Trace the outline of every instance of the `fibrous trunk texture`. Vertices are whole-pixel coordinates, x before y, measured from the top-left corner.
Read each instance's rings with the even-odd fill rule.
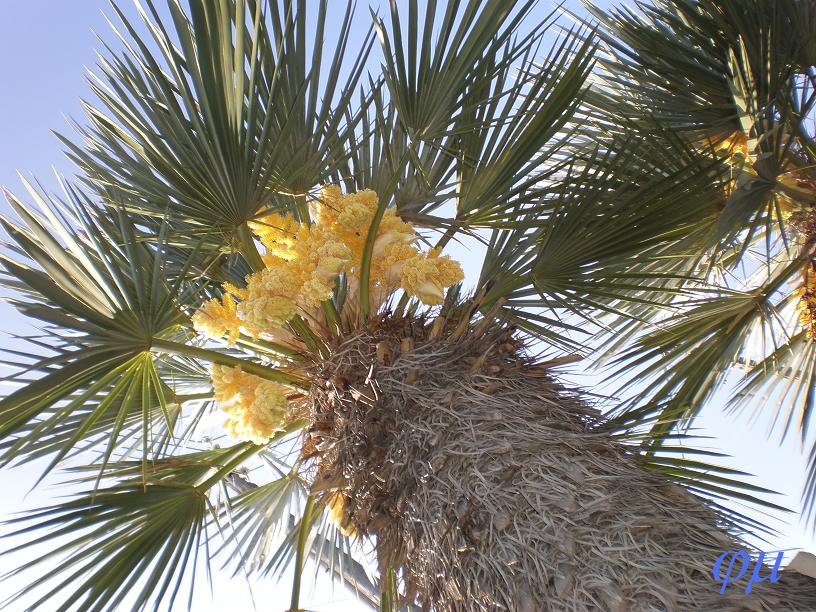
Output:
[[[720,593],[721,584],[712,578],[712,565],[723,552],[745,549],[720,514],[683,488],[643,468],[637,455],[609,434],[600,413],[554,379],[548,366],[526,356],[511,329],[481,325],[445,330],[442,318],[434,324],[407,318],[387,321],[339,343],[316,375],[324,382],[313,390],[312,425],[303,450],[317,465],[316,489],[327,499],[343,499],[343,523],[358,533],[375,536],[380,570],[395,569],[403,578],[410,602],[432,610],[816,610],[816,581],[794,572],[782,572],[779,582],[754,584],[751,595],[744,595],[745,579]]]

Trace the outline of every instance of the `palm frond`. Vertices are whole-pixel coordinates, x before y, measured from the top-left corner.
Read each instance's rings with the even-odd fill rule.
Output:
[[[118,607],[126,598],[131,598],[134,609],[145,608],[151,601],[156,607],[163,602],[172,607],[185,577],[185,568],[208,560],[203,555],[207,541],[206,522],[209,511],[206,492],[239,463],[259,450],[252,445],[240,444],[233,447],[165,460],[152,464],[146,482],[142,477],[141,463],[114,465],[111,473],[120,478],[119,482],[86,494],[79,494],[72,500],[31,512],[6,522],[18,527],[7,536],[27,536],[48,531],[2,553],[7,555],[29,548],[51,544],[51,550],[7,573],[6,578],[49,565],[49,576],[60,579],[58,586],[38,581],[20,591],[5,603],[11,603],[40,589],[50,589],[30,607],[37,607],[59,596],[62,600],[59,610],[67,610],[76,604],[87,610],[104,610]],[[59,563],[67,557],[71,563]],[[192,599],[192,585],[188,606]]]
[[[734,0],[658,0],[652,3],[638,3],[636,8],[623,7],[607,11],[586,3],[599,25],[598,35],[606,46],[606,52],[599,59],[610,85],[615,86],[620,94],[609,98],[615,104],[629,95],[632,111],[652,116],[676,129],[698,131],[726,136],[738,130],[752,127],[748,123],[785,99],[779,93],[787,88],[792,69],[797,66],[803,40],[791,35],[800,12],[808,10],[806,4],[793,1],[751,0],[747,3]]]
[[[767,512],[791,513],[793,510],[770,501],[777,492],[752,482],[755,478],[746,471],[724,466],[721,461],[728,458],[726,454],[700,446],[709,439],[698,435],[692,430],[672,431],[677,422],[668,422],[659,407],[644,407],[617,415],[607,421],[604,426],[615,438],[631,446],[637,454],[641,464],[647,470],[662,475],[695,494],[702,497],[735,527],[746,533],[772,535],[775,529],[751,516],[757,511]],[[669,432],[662,436],[663,443],[657,450],[648,446],[654,439],[652,432],[662,427]],[[740,512],[739,507],[746,509]]]
[[[114,223],[94,214],[94,208],[76,192],[70,192],[73,198],[66,209],[30,188],[30,192],[40,205],[41,215],[34,214],[16,197],[9,195],[11,205],[26,222],[27,228],[2,219],[3,226],[16,244],[17,259],[3,254],[2,261],[9,283],[24,295],[10,301],[22,312],[46,324],[47,341],[35,343],[51,354],[24,353],[28,359],[10,380],[27,384],[0,400],[2,436],[17,435],[15,442],[9,446],[5,459],[19,458],[31,446],[66,431],[66,423],[82,414],[70,436],[60,447],[55,462],[72,450],[80,440],[98,430],[100,419],[111,424],[109,453],[117,443],[127,422],[132,425],[137,412],[141,417],[145,450],[150,441],[149,425],[161,415],[169,432],[177,416],[171,407],[173,390],[160,379],[157,366],[150,354],[151,337],[175,332],[187,317],[175,303],[183,289],[180,283],[171,284],[161,276],[161,254],[138,242],[133,224],[123,215]]]
[[[270,3],[253,0],[193,2],[186,13],[178,0],[167,3],[174,24],[168,29],[151,0],[137,6],[153,41],[143,40],[119,9],[115,9],[124,27],[119,39],[125,50],[121,55],[109,48],[90,82],[101,106],[85,105],[91,126],[81,130],[86,140],[84,147],[63,138],[71,156],[85,172],[88,184],[108,198],[112,190],[133,211],[171,219],[188,226],[187,235],[211,234],[223,242],[248,221],[268,209],[294,209],[293,201],[280,193],[301,194],[326,180],[344,159],[343,143],[359,119],[334,110],[348,107],[374,38],[371,34],[356,51],[348,47],[352,16],[350,1],[338,28],[327,28],[327,0],[318,3],[314,23],[303,0],[282,0]],[[326,74],[321,75],[322,57],[331,40],[326,31],[336,31],[335,60]],[[348,67],[343,57],[356,57]]]
[[[593,45],[589,36],[582,43],[580,32],[568,31],[556,42],[545,56],[538,56],[541,41],[535,37],[525,44],[506,48],[500,55],[483,60],[465,95],[466,105],[454,128],[458,133],[455,143],[457,159],[456,217],[458,222],[473,226],[506,224],[518,227],[516,208],[524,208],[530,211],[550,208],[552,195],[558,188],[559,171],[564,167],[563,148],[572,137],[570,124],[581,101],[593,60]],[[544,32],[548,31],[546,22],[541,26]],[[523,50],[523,57],[515,58]]]
[[[18,351],[24,358],[10,382],[25,384],[0,400],[0,435],[15,437],[5,442],[5,461],[32,459],[45,439],[56,452],[49,470],[83,442],[99,434],[102,422],[110,424],[106,460],[140,422],[139,438],[146,461],[149,446],[167,444],[179,415],[178,401],[186,393],[198,393],[210,386],[206,371],[196,370],[190,358],[243,366],[244,370],[291,383],[300,379],[260,364],[246,363],[232,355],[189,345],[190,325],[188,314],[178,304],[195,303],[196,284],[187,282],[184,273],[174,280],[164,277],[163,235],[154,247],[141,239],[137,227],[120,211],[115,221],[106,218],[84,194],[68,189],[69,202],[61,203],[30,188],[30,194],[39,203],[41,214],[37,215],[11,194],[8,201],[26,223],[27,228],[7,220],[0,221],[15,243],[8,248],[18,256],[1,255],[5,282],[23,295],[9,301],[23,313],[45,324],[46,339],[35,340],[33,352]],[[158,437],[154,438],[153,425],[160,421]]]
[[[473,82],[468,78],[483,58],[500,56],[501,49],[533,6],[534,2],[526,1],[519,3],[502,0],[486,4],[476,0],[470,0],[462,7],[458,1],[442,7],[434,0],[425,7],[424,18],[420,24],[420,10],[416,0],[409,0],[407,20],[402,16],[395,1],[390,3],[390,28],[382,19],[375,16],[375,25],[384,51],[383,77],[388,87],[391,101],[397,110],[400,121],[412,140],[430,139],[444,134],[450,130],[452,121],[463,109],[465,89]],[[407,31],[403,32],[403,27],[407,23]]]

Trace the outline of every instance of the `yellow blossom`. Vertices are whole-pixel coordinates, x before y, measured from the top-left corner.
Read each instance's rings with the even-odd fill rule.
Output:
[[[738,130],[717,143],[716,150],[722,152],[726,152],[730,155],[726,159],[733,165],[740,165],[749,159],[748,139],[744,132]]]
[[[344,510],[346,498],[345,494],[340,492],[336,492],[327,498],[325,502],[331,522],[335,524],[340,530],[342,534],[348,537],[353,537],[357,535],[357,532],[352,525],[344,526],[343,524],[345,515]]]
[[[291,256],[292,249],[298,238],[298,232],[301,226],[290,214],[283,216],[276,213],[271,213],[254,222],[250,222],[249,226],[259,238],[266,250],[267,254],[287,258]]]
[[[794,292],[794,296],[799,298],[796,308],[800,325],[804,327],[809,340],[816,338],[816,277],[808,277],[803,284]]]
[[[247,293],[245,299],[238,307],[238,312],[243,321],[252,329],[263,330],[273,327],[281,327],[296,314],[297,310],[295,302],[296,293],[298,289],[291,276],[284,268],[277,267],[262,270],[247,277]]]
[[[413,226],[399,218],[392,207],[384,212],[377,230],[371,261],[371,280],[387,292],[399,286],[428,304],[440,304],[444,299],[444,288],[462,280],[463,274],[460,265],[448,257],[439,257],[437,253],[424,254],[413,245],[417,238]],[[355,273],[361,261],[369,228],[377,209],[377,197],[374,192],[366,190],[352,194],[344,195],[337,186],[327,186],[322,191],[318,202],[312,206],[318,225],[326,227],[344,244],[350,249],[352,257],[346,269]]]
[[[348,275],[350,286],[359,280],[360,265],[370,227],[378,209],[377,194],[369,190],[344,195],[338,186],[325,186],[310,207],[315,224],[300,223],[291,215],[269,214],[250,224],[266,250],[262,257],[266,268],[249,276],[236,314],[252,333],[269,333],[272,329],[281,327],[301,310],[308,313],[332,296],[337,277],[343,273]],[[418,237],[410,223],[403,221],[392,207],[383,212],[374,241],[371,264],[371,295],[380,295],[380,301],[399,286],[429,304],[440,304],[444,298],[444,288],[462,279],[461,266],[447,257],[439,257],[437,253],[423,253],[414,244]]]
[[[338,186],[327,186],[322,189],[318,203],[314,208],[316,215],[316,224],[331,232],[336,238],[340,242],[350,249],[353,260],[358,263],[361,258],[368,230],[377,208],[376,193],[369,191],[363,191],[353,194],[343,195]]]
[[[792,136],[781,124],[775,124],[772,128],[767,119],[761,123],[761,138],[749,138],[741,129],[718,141],[715,148],[719,152],[726,154],[723,159],[732,169],[734,176],[725,184],[725,192],[727,196],[753,177],[757,177],[757,171],[754,166],[761,154],[759,143],[764,140],[773,139],[773,147],[784,148]],[[808,210],[813,197],[814,182],[787,159],[776,177],[777,187],[774,192],[776,202],[782,219],[787,220],[795,213]],[[708,140],[713,145],[714,141]]]
[[[323,188],[317,201],[311,206],[317,225],[325,228],[333,234],[337,240],[350,249],[351,256],[347,270],[361,262],[367,236],[378,206],[377,194],[369,189],[350,194],[343,194],[337,186],[331,185]],[[395,208],[385,210],[377,230],[377,239],[386,235],[405,235],[402,240],[415,238],[414,230],[410,223],[405,222],[396,215]]]
[[[372,259],[376,259],[381,257],[386,256],[386,250],[392,248],[396,245],[409,245],[419,238],[413,232],[409,233],[402,233],[394,231],[390,231],[386,233],[379,234],[374,243],[372,255]],[[417,248],[412,250],[416,252]]]
[[[295,315],[297,308],[312,309],[331,297],[335,280],[352,257],[347,246],[335,239],[329,228],[316,225],[300,224],[290,216],[270,215],[264,218],[265,224],[253,224],[253,229],[258,233],[268,252],[262,256],[267,269],[252,275],[248,280],[248,295],[241,311],[247,321],[254,325],[281,326]]]
[[[432,259],[437,267],[437,273],[441,284],[447,287],[462,281],[464,278],[464,274],[460,264],[449,256],[441,256],[441,249],[435,248],[428,253],[428,257]]]
[[[309,307],[315,307],[324,301],[332,298],[333,286],[320,278],[311,278],[301,286],[299,297],[302,304]]]
[[[349,248],[341,242],[326,237],[323,241],[316,249],[315,256],[315,271],[313,272],[318,277],[328,282],[334,282],[343,269],[352,259],[352,254]]]
[[[287,265],[287,260],[283,258],[276,255],[270,253],[266,253],[261,256],[262,260],[264,264],[265,268],[270,269],[281,267]]]
[[[212,365],[211,375],[215,398],[227,415],[226,430],[235,437],[258,444],[266,443],[275,433],[283,428],[286,420],[288,403],[283,386],[243,372],[240,368]]]
[[[439,256],[438,251],[435,250],[429,253],[420,253],[403,263],[400,275],[401,287],[410,295],[417,297],[427,305],[437,305],[444,303],[444,288],[463,280],[464,274],[460,265],[448,256]]]
[[[371,269],[371,279],[392,290],[399,286],[399,280],[402,269],[405,262],[419,255],[420,251],[408,241],[397,234],[381,248],[379,253],[375,252],[372,258]]]
[[[411,224],[401,219],[396,213],[395,208],[390,208],[385,211],[378,228],[378,237],[386,234],[403,235],[403,239],[411,240],[416,238],[415,231]]]
[[[195,330],[208,339],[219,340],[227,334],[229,346],[234,345],[240,333],[241,321],[237,313],[237,303],[231,295],[225,293],[221,300],[211,299],[203,304],[192,317],[192,322]]]
[[[368,225],[367,221],[372,217],[376,210],[378,201],[376,193],[370,190],[363,190],[349,194],[343,194],[340,188],[336,185],[327,185],[322,188],[320,196],[310,205],[316,223],[324,226],[332,226],[336,229],[342,228],[349,229],[365,229]]]
[[[242,300],[246,298],[246,289],[239,288],[229,282],[223,282],[223,289],[234,297]]]
[[[260,295],[247,300],[239,306],[239,311],[245,323],[254,330],[263,331],[268,329],[281,327],[295,316],[297,312],[296,304],[290,299],[286,297]]]
[[[213,364],[211,367],[211,377],[213,385],[214,399],[220,403],[226,403],[230,402],[242,392],[242,386],[246,381],[246,377],[252,376],[245,373],[239,368]]]

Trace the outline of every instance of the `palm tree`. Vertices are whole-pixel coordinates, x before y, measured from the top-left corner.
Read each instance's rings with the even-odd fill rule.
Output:
[[[722,506],[726,498],[762,503],[762,490],[687,445],[682,428],[734,368],[743,368],[745,385],[734,401],[747,403],[771,386],[793,407],[783,418],[805,430],[813,401],[814,272],[813,171],[814,7],[806,0],[659,0],[634,12],[593,10],[597,21],[553,34],[562,22],[530,1],[393,3],[387,16],[372,13],[373,28],[355,47],[351,2],[340,23],[330,22],[328,0],[168,0],[166,10],[137,1],[149,40],[116,8],[123,51],[108,50],[90,81],[95,95],[80,142],[61,138],[81,172],[58,197],[26,184],[32,205],[8,193],[19,220],[1,221],[11,239],[1,259],[16,307],[45,326],[26,351],[9,352],[18,388],[0,401],[0,442],[4,464],[48,457],[48,471],[67,464],[83,494],[11,521],[54,550],[11,571],[10,576],[65,554],[71,558],[51,570],[62,580],[34,605],[88,610],[173,603],[186,574],[217,545],[239,571],[273,572],[295,565],[291,610],[298,610],[303,566],[311,556],[383,609],[756,609],[816,607],[812,580],[789,569],[779,579],[721,592],[710,571],[722,552],[748,548],[740,537],[763,526]],[[634,378],[614,412],[604,416],[587,392],[559,382],[557,369],[582,357]],[[465,240],[484,244],[485,254],[473,292],[462,289],[463,267],[442,250]],[[190,451],[205,413],[221,410],[234,443]],[[264,463],[272,478],[254,483],[241,468]],[[367,579],[365,550],[374,550],[378,586]],[[815,474],[805,492],[816,498]]]

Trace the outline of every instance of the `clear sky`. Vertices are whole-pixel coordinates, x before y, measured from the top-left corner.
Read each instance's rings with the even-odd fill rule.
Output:
[[[72,170],[51,130],[72,133],[65,116],[82,121],[80,98],[90,95],[85,82],[85,67],[94,65],[95,49],[99,47],[95,31],[108,41],[114,40],[101,11],[111,12],[105,0],[1,0],[0,5],[0,185],[22,193],[16,171],[35,177],[47,187],[55,187],[52,167],[69,174]],[[720,401],[714,401],[698,421],[702,434],[713,436],[706,446],[734,455],[727,462],[758,475],[755,482],[783,493],[776,501],[795,510],[799,508],[799,492],[804,479],[805,461],[796,436],[791,436],[780,448],[777,434],[769,438],[765,419],[751,424],[747,415],[737,417],[722,414]],[[21,510],[51,502],[63,492],[53,488],[26,495],[43,466],[34,466],[0,470],[0,518]],[[245,585],[240,578],[231,581],[217,576],[214,599],[205,588],[197,597],[194,610],[231,610],[236,612],[253,609]],[[806,548],[816,552],[816,542],[809,530],[792,514],[787,525],[772,522],[783,534],[771,542],[769,548]],[[289,593],[287,579],[279,587],[269,580],[256,582],[254,589],[259,609],[276,610],[286,607]],[[316,592],[306,598],[304,604],[315,610],[352,610],[356,607],[350,598],[338,591],[339,602],[329,606],[334,598],[326,581],[321,581]],[[0,303],[0,332],[19,334],[25,325],[24,319],[5,304]],[[476,273],[480,259],[478,253],[458,248],[453,255],[464,263],[470,275]],[[597,382],[597,377],[578,373],[573,379],[585,385]],[[0,584],[0,602],[4,599],[19,584]],[[0,574],[9,569],[12,559],[0,558]],[[136,15],[128,0],[122,0],[122,6],[128,14]],[[366,17],[365,2],[359,2],[359,17]],[[0,346],[9,347],[12,341],[0,335]],[[8,212],[7,203],[1,202],[0,210]],[[549,3],[543,2],[540,9],[543,15]],[[603,393],[608,389],[594,388],[594,392]]]

